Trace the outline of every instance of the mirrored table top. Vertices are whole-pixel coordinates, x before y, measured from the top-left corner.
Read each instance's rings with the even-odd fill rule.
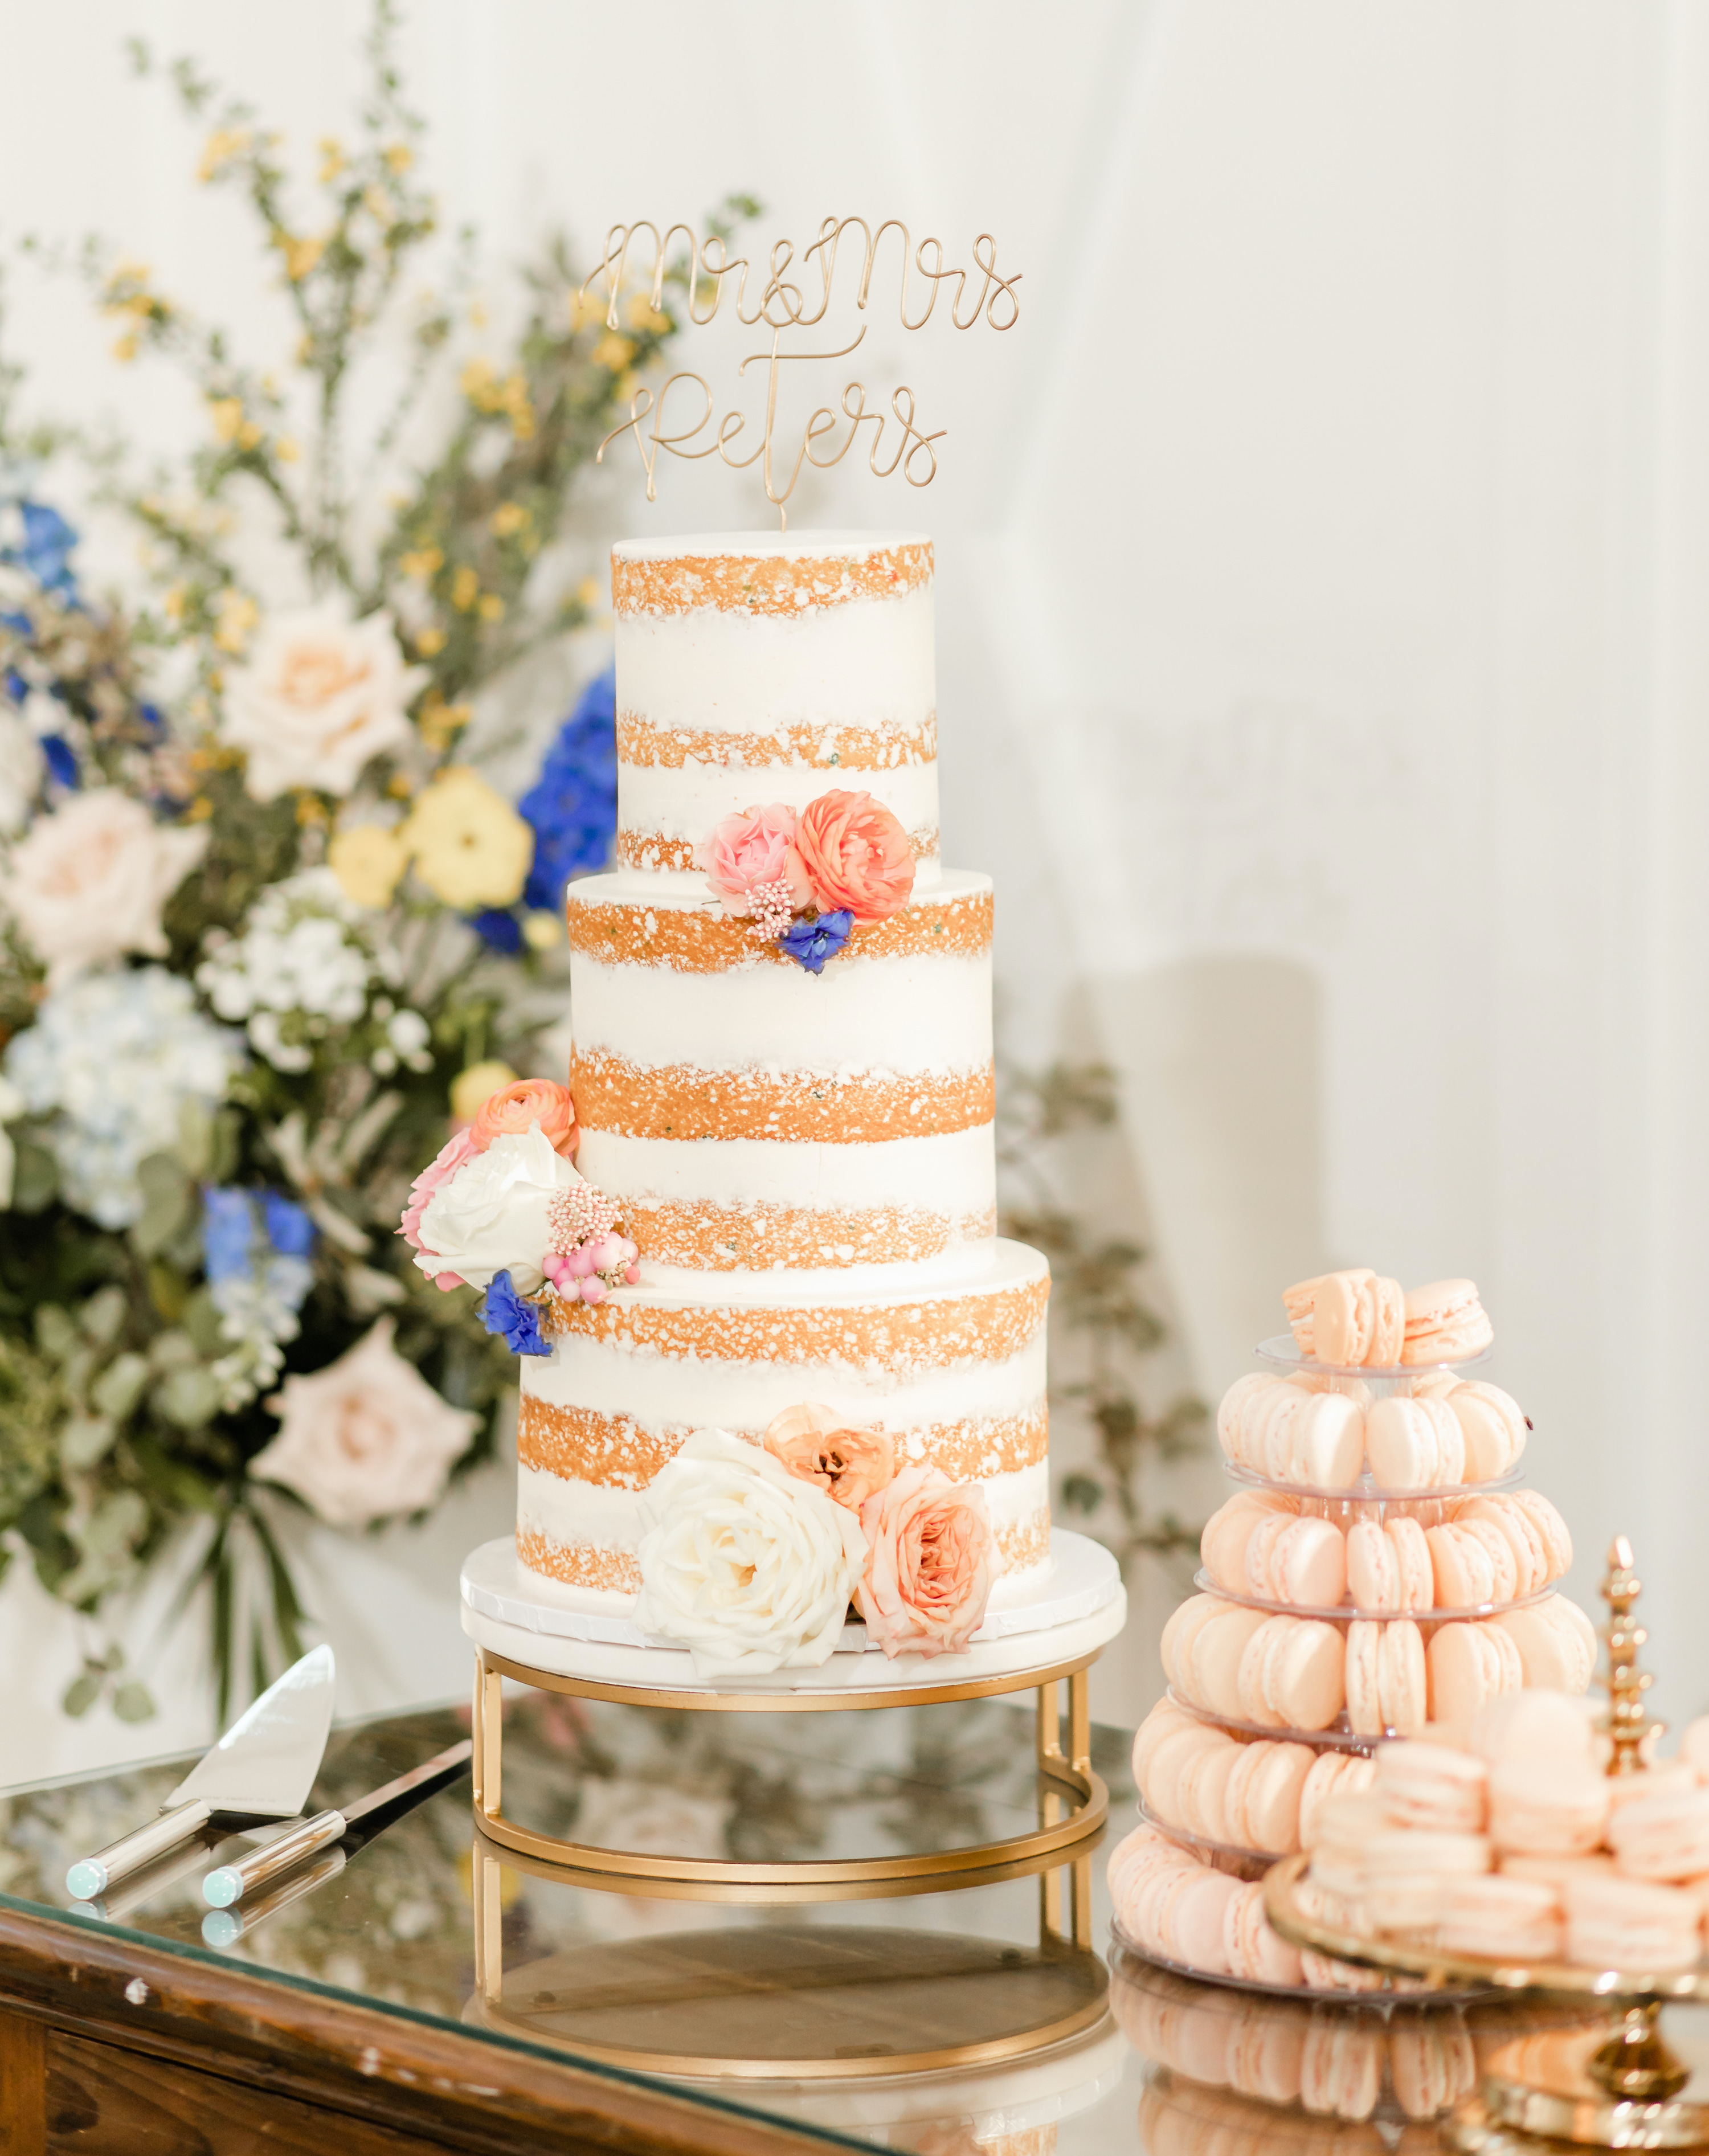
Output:
[[[0,1904],[84,1923],[158,1949],[457,2030],[839,2140],[946,2156],[1091,2156],[1139,2147],[1173,2156],[1250,2143],[1358,2150],[1434,2148],[1437,2114],[1473,2087],[1481,2050],[1513,2034],[1527,2007],[1425,2014],[1310,2006],[1186,1981],[1111,1948],[1103,1858],[1134,1817],[1128,1732],[1096,1729],[1093,1762],[1111,1791],[1106,1842],[1071,1866],[943,1892],[828,1901],[757,1901],[730,1888],[634,1893],[521,1863],[475,1832],[467,1777],[410,1810],[348,1856],[335,1849],[238,1912],[209,1912],[199,1893],[203,1873],[245,1845],[212,1838],[88,1909],[63,1892],[65,1867],[151,1816],[183,1770],[181,1759],[0,1794]],[[672,1713],[526,1692],[506,1702],[506,1810],[546,1830],[606,1846],[763,1861],[937,1850],[1026,1830],[1039,1817],[1031,1717],[1002,1701],[791,1717]],[[311,1804],[347,1802],[453,1743],[469,1726],[466,1709],[397,1715],[334,1731]]]

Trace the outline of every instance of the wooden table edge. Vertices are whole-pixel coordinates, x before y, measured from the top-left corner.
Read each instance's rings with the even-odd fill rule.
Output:
[[[175,1955],[123,1935],[0,1904],[0,2015],[8,2013],[222,2077],[449,2143],[493,2151],[572,2145],[636,2156],[824,2156],[829,2136],[731,2113],[713,2102],[677,2095],[574,2060],[545,2056],[511,2040],[466,2035],[411,2013],[393,2013],[256,1972],[247,1964]]]

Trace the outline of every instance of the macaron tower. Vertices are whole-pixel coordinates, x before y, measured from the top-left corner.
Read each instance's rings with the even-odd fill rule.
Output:
[[[1355,1268],[1299,1282],[1284,1295],[1291,1330],[1260,1345],[1257,1368],[1230,1386],[1216,1415],[1226,1474],[1239,1486],[1204,1527],[1196,1592],[1173,1613],[1160,1645],[1168,1691],[1137,1733],[1134,1757],[1142,1822],[1111,1851],[1109,1872],[1121,1935],[1149,1958],[1209,1977],[1275,1989],[1364,1989],[1379,1981],[1370,1974],[1287,1947],[1264,1922],[1258,1880],[1275,1859],[1312,1846],[1326,1803],[1370,1788],[1378,1748],[1440,1722],[1465,1727],[1489,1701],[1528,1686],[1578,1695],[1589,1689],[1598,1646],[1591,1621],[1557,1589],[1573,1554],[1564,1522],[1547,1499],[1517,1486],[1530,1424],[1516,1400],[1479,1375],[1494,1334],[1474,1283],[1451,1280],[1414,1289]]]

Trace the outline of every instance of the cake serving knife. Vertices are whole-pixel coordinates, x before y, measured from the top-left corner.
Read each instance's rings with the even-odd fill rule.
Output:
[[[323,1644],[300,1659],[269,1686],[166,1797],[159,1817],[67,1870],[65,1891],[78,1901],[94,1902],[115,1883],[200,1831],[217,1814],[269,1820],[300,1814],[324,1753],[333,1705],[335,1667],[332,1649]]]
[[[472,1739],[465,1738],[344,1808],[321,1812],[233,1862],[209,1872],[202,1883],[204,1899],[213,1909],[226,1909],[256,1887],[264,1886],[308,1857],[343,1839],[361,1821],[407,1799],[412,1803],[422,1801],[466,1768],[472,1755]]]

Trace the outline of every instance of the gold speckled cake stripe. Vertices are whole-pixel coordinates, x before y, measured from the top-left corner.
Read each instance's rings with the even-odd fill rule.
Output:
[[[748,935],[748,922],[726,915],[714,904],[611,903],[578,900],[572,885],[567,899],[568,945],[572,954],[604,963],[661,965],[684,973],[716,973],[756,963],[794,968],[795,963],[772,944],[758,944]],[[876,959],[931,955],[977,957],[990,948],[993,923],[993,895],[984,891],[941,903],[917,898],[886,921],[857,927],[832,964],[840,966],[856,957]]]
[[[615,615],[686,613],[705,607],[730,613],[800,617],[808,608],[901,596],[931,583],[933,566],[932,545],[926,542],[843,555],[778,554],[691,556],[628,560],[615,548],[612,558],[613,606]]]
[[[736,1303],[675,1306],[624,1299],[627,1290],[597,1305],[552,1300],[541,1309],[541,1325],[552,1336],[674,1357],[880,1369],[899,1382],[916,1373],[967,1363],[1005,1361],[1031,1344],[1044,1322],[1050,1279],[1043,1275],[1014,1286],[951,1296],[844,1306],[824,1303],[798,1308]]]
[[[932,1209],[882,1205],[849,1211],[793,1208],[757,1202],[741,1207],[721,1207],[706,1201],[629,1199],[622,1200],[625,1229],[653,1262],[714,1270],[803,1269],[920,1260],[937,1255],[954,1244],[991,1239],[996,1233],[995,1209],[960,1217]]]
[[[616,860],[621,868],[654,872],[692,870],[699,866],[697,842],[667,836],[620,828],[616,842]],[[935,824],[908,834],[910,846],[916,860],[936,859],[940,850],[939,829]]]
[[[648,1488],[691,1432],[687,1424],[648,1430],[629,1416],[549,1404],[525,1391],[521,1398],[516,1450],[520,1464],[575,1481],[636,1491]],[[923,1440],[925,1457],[953,1480],[985,1479],[1029,1466],[1047,1458],[1049,1414],[1042,1402],[1036,1409],[1023,1414],[990,1416],[895,1433],[911,1440]],[[763,1435],[760,1429],[732,1431],[757,1444]]]
[[[757,773],[778,765],[865,773],[935,761],[937,752],[937,727],[935,711],[917,726],[894,727],[788,722],[766,732],[662,726],[639,713],[624,711],[615,719],[618,762],[637,767],[680,768],[690,762],[721,769],[751,768]]]
[[[634,1553],[589,1543],[560,1543],[532,1529],[519,1527],[516,1543],[521,1563],[536,1571],[572,1584],[620,1593],[638,1594],[642,1583],[639,1563]],[[1047,1512],[997,1529],[996,1539],[1007,1570],[1021,1570],[1044,1563],[1050,1551],[1050,1524]]]
[[[634,1137],[683,1141],[754,1139],[799,1142],[860,1143],[957,1132],[988,1124],[994,1119],[994,1065],[969,1072],[849,1076],[807,1071],[776,1074],[752,1068],[716,1071],[692,1065],[644,1065],[602,1050],[572,1055],[569,1080],[578,1125],[586,1129]]]

